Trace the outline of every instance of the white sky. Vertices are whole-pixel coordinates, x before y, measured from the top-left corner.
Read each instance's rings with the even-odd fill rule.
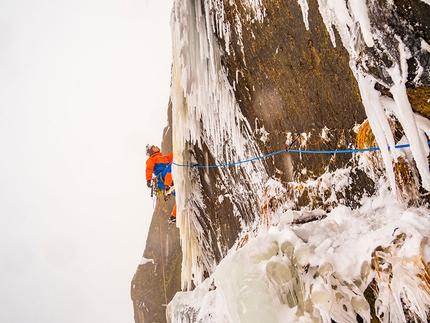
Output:
[[[167,121],[166,113],[170,89],[171,42],[169,21],[173,0],[86,0],[64,1],[1,0],[0,17],[0,292],[0,310],[2,322],[62,323],[133,322],[133,310],[130,295],[130,282],[143,253],[152,210],[152,202],[144,179],[145,143],[160,144],[162,131]]]

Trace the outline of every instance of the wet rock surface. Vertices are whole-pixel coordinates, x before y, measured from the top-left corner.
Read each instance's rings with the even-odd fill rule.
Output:
[[[225,55],[224,60],[228,72],[230,83],[235,86],[237,100],[249,122],[265,129],[269,134],[268,140],[259,144],[266,153],[284,149],[288,133],[305,133],[310,135],[307,144],[307,149],[344,149],[348,143],[354,143],[355,137],[353,130],[355,123],[361,123],[366,117],[356,81],[349,65],[349,55],[337,37],[338,46],[334,47],[318,10],[317,1],[309,1],[309,30],[306,30],[299,4],[294,1],[265,1],[266,15],[262,23],[246,21],[242,21],[243,26],[242,41],[245,49],[244,54],[235,42],[231,42],[231,55]],[[324,172],[327,166],[338,167],[348,162],[350,156],[339,155],[334,159],[329,155],[308,155],[304,156],[283,154],[268,160],[266,164],[269,174],[278,174],[283,181],[287,182],[300,175],[299,170],[307,169],[306,177],[317,176]],[[236,15],[246,14],[232,8],[227,12],[232,24]],[[330,132],[330,138],[323,140],[321,135],[325,126]],[[300,145],[299,141],[294,148]]]

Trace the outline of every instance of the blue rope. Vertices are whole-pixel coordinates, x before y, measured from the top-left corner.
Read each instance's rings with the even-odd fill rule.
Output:
[[[228,167],[258,160],[264,159],[281,153],[288,152],[294,153],[317,154],[327,154],[350,153],[355,153],[371,151],[378,151],[381,149],[378,147],[371,148],[356,149],[336,150],[303,150],[289,149],[285,149],[268,154],[241,161],[234,162],[221,164],[204,166],[200,165],[178,164],[173,161],[173,165],[181,167],[200,168],[204,168],[208,169],[213,168]],[[399,149],[406,148],[410,147],[410,144],[403,144],[394,146],[395,149]],[[391,146],[388,146],[389,151]],[[430,146],[430,141],[428,143]]]

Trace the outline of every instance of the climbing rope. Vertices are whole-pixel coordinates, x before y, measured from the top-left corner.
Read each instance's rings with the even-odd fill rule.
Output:
[[[245,163],[263,159],[279,154],[286,152],[294,153],[313,154],[329,154],[352,153],[357,153],[371,151],[379,151],[381,148],[377,147],[358,149],[333,150],[311,150],[291,149],[287,146],[285,149],[264,155],[255,157],[250,159],[229,163],[225,163],[213,165],[202,165],[184,164],[180,164],[173,162],[173,165],[181,167],[198,168],[203,168],[207,169],[214,168],[229,167]],[[394,146],[394,149],[399,149],[406,148],[410,147],[410,144],[403,144]],[[388,150],[392,149],[389,145]],[[428,143],[430,146],[430,141]]]
[[[166,280],[165,273],[164,254],[164,249],[162,235],[162,217],[160,207],[160,202],[158,199],[157,208],[157,212],[159,216],[159,234],[160,238],[161,258],[162,266],[163,284],[164,290],[165,306],[167,306],[168,300],[167,302],[167,297]]]

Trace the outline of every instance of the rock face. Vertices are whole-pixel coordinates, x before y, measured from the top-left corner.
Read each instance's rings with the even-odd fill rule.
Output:
[[[136,272],[131,282],[131,298],[133,303],[135,322],[153,322],[157,323],[166,321],[165,310],[167,304],[181,287],[180,276],[182,256],[181,247],[179,241],[179,230],[173,225],[167,224],[174,202],[173,198],[165,202],[163,198],[159,197],[157,201],[147,238],[145,251],[143,252],[144,263],[138,265]],[[172,139],[171,128],[167,127],[163,135],[162,152],[168,152],[172,150]],[[171,124],[171,105],[168,110],[169,120]]]
[[[300,7],[297,2],[280,1],[265,4],[266,15],[262,24],[243,21],[242,43],[246,51],[242,53],[235,42],[231,42],[231,49],[234,54],[224,57],[224,61],[229,71],[239,71],[239,77],[235,81],[233,72],[228,74],[230,83],[237,83],[235,93],[242,111],[250,122],[256,122],[270,134],[268,140],[260,144],[264,153],[282,149],[288,133],[310,133],[309,148],[330,149],[343,148],[338,146],[340,142],[350,143],[356,135],[351,132],[355,123],[361,123],[366,117],[356,81],[349,66],[349,55],[341,45],[334,48],[318,10],[317,1],[309,1],[309,30],[305,28]],[[294,157],[292,169],[286,154],[282,155],[266,163],[268,173],[273,174],[277,168],[283,181],[291,181],[298,170],[305,166],[309,172],[305,177],[321,174],[330,162],[331,156],[317,155],[307,156],[301,159]],[[321,142],[320,135],[325,127],[331,130],[331,141]],[[332,167],[337,167],[349,159],[349,156],[339,156]],[[235,18],[232,7],[228,16],[232,23]]]
[[[371,130],[361,132],[365,138],[358,138],[358,125],[365,124],[369,107],[364,105],[359,81],[362,72],[371,78],[375,89],[383,96],[393,97],[392,87],[395,81],[391,73],[394,66],[403,66],[402,73],[407,74],[405,85],[412,109],[426,118],[430,117],[430,38],[430,6],[420,1],[368,1],[369,29],[364,28],[365,23],[334,27],[335,21],[327,22],[329,17],[316,0],[302,1],[256,1],[259,5],[253,6],[243,1],[188,1],[175,2],[171,29],[177,28],[178,56],[184,60],[174,62],[172,88],[180,87],[182,92],[173,91],[173,118],[169,107],[169,127],[164,136],[163,151],[170,151],[174,142],[174,152],[186,163],[201,165],[214,165],[237,158],[241,148],[233,145],[235,136],[224,129],[217,143],[205,117],[190,113],[197,105],[191,95],[194,87],[202,86],[192,76],[193,67],[183,58],[198,48],[209,72],[218,67],[224,73],[228,90],[232,94],[235,106],[225,108],[239,110],[234,123],[247,140],[244,151],[251,157],[282,150],[294,138],[298,138],[292,147],[319,150],[336,150],[377,144]],[[296,154],[284,152],[262,159],[247,168],[236,167],[176,169],[175,179],[181,189],[183,203],[178,203],[181,214],[179,228],[167,227],[166,220],[171,208],[165,203],[161,203],[163,221],[159,224],[159,214],[154,213],[144,257],[155,260],[139,266],[132,282],[132,296],[135,312],[135,322],[165,322],[165,305],[181,287],[181,265],[183,289],[190,289],[211,271],[238,239],[247,240],[243,233],[255,230],[255,223],[268,220],[255,217],[276,206],[277,201],[264,194],[264,182],[272,178],[282,183],[287,191],[283,199],[291,199],[291,209],[320,207],[329,210],[334,206],[327,197],[336,193],[337,200],[351,207],[357,206],[361,195],[373,193],[376,178],[362,169],[350,154]],[[350,183],[343,192],[332,192],[333,187],[317,194],[306,187],[306,183],[336,169],[344,169],[350,172]],[[182,146],[172,136],[171,129],[182,135],[181,127],[195,115],[197,124],[202,127],[200,137],[181,138]],[[413,165],[407,164],[405,172],[394,175],[399,183],[402,176],[421,178]],[[397,140],[407,131],[392,113],[393,132],[398,132]],[[353,50],[342,45],[348,37],[355,44]],[[370,47],[368,31],[378,36]],[[251,172],[258,172],[260,177],[256,180],[250,177]],[[187,76],[189,80],[188,87],[179,82]],[[178,69],[182,69],[182,78],[174,76]],[[215,59],[211,49],[219,55],[219,62]],[[198,40],[205,33],[206,43]],[[200,267],[197,272],[192,269],[197,263]],[[413,191],[424,190],[419,184]],[[409,181],[407,185],[413,186],[417,183]]]

